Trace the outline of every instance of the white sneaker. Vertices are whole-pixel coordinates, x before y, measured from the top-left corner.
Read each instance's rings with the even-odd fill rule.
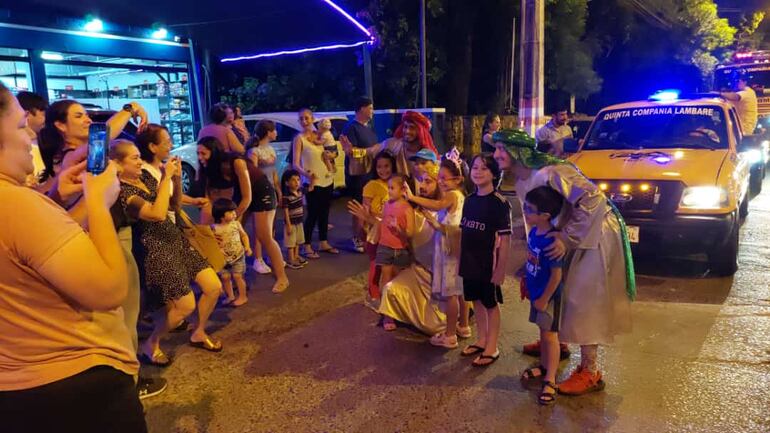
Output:
[[[357,238],[353,238],[352,241],[354,250],[359,253],[365,253],[364,242]]]
[[[472,330],[470,326],[465,328],[461,327],[458,326],[456,329],[456,333],[459,338],[461,338],[466,339],[471,337],[472,335]]]
[[[437,334],[430,338],[430,343],[435,346],[444,347],[448,349],[454,349],[458,347],[457,335],[451,336],[447,336],[442,332]]]
[[[267,266],[263,259],[256,259],[253,264],[252,267],[257,273],[262,274],[269,274],[272,272],[269,266]]]

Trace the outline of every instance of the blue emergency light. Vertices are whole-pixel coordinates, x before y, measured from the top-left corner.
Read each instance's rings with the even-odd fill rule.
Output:
[[[668,89],[664,90],[661,90],[650,96],[649,99],[652,100],[664,102],[678,100],[680,96],[680,91],[675,89]]]

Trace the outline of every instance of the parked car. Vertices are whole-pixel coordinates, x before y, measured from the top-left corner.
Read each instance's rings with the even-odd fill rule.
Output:
[[[264,113],[243,116],[247,127],[251,132],[260,120],[270,120],[275,123],[277,132],[277,139],[270,144],[275,148],[277,157],[276,167],[279,177],[290,164],[287,160],[293,138],[298,134],[301,129],[299,125],[297,113]],[[182,162],[182,175],[183,191],[188,192],[198,170],[197,143],[188,143],[172,149],[171,154],[175,156],[179,156]],[[337,169],[334,179],[334,188],[345,188],[345,171],[344,166],[345,154],[338,140],[338,156],[334,162]],[[329,118],[332,124],[332,134],[337,141],[341,131],[348,119],[343,116],[332,117],[318,112],[315,119]]]

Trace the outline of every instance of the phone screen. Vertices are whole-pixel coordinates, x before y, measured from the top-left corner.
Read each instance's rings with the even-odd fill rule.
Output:
[[[106,169],[108,162],[108,151],[109,133],[107,124],[103,123],[92,123],[89,128],[88,152],[87,157],[87,171],[94,174],[100,174]]]

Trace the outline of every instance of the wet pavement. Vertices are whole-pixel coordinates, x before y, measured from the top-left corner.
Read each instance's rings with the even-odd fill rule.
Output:
[[[367,257],[345,252],[338,256],[325,255],[300,271],[288,271],[293,285],[282,295],[271,294],[271,277],[250,275],[249,305],[233,310],[216,310],[211,329],[224,342],[225,350],[217,355],[185,346],[186,334],[173,334],[162,344],[174,358],[173,365],[164,370],[148,368],[143,373],[165,377],[170,385],[164,394],[145,401],[148,425],[152,433],[179,432],[427,432],[770,432],[770,178],[762,194],[755,198],[741,232],[740,270],[733,278],[713,278],[698,257],[639,259],[639,298],[633,305],[634,331],[599,351],[607,388],[602,392],[580,397],[560,397],[553,407],[540,407],[536,402],[537,389],[523,389],[518,374],[535,360],[521,354],[521,345],[534,339],[538,330],[527,321],[529,305],[519,301],[512,277],[505,282],[500,361],[486,369],[475,369],[457,352],[429,346],[427,337],[407,327],[388,334],[378,327],[378,316],[362,305]],[[335,202],[331,241],[344,246],[349,220],[344,214],[344,198]],[[523,241],[517,241],[509,269],[515,269],[524,261]],[[579,359],[576,355],[560,364],[560,376],[567,376]]]

